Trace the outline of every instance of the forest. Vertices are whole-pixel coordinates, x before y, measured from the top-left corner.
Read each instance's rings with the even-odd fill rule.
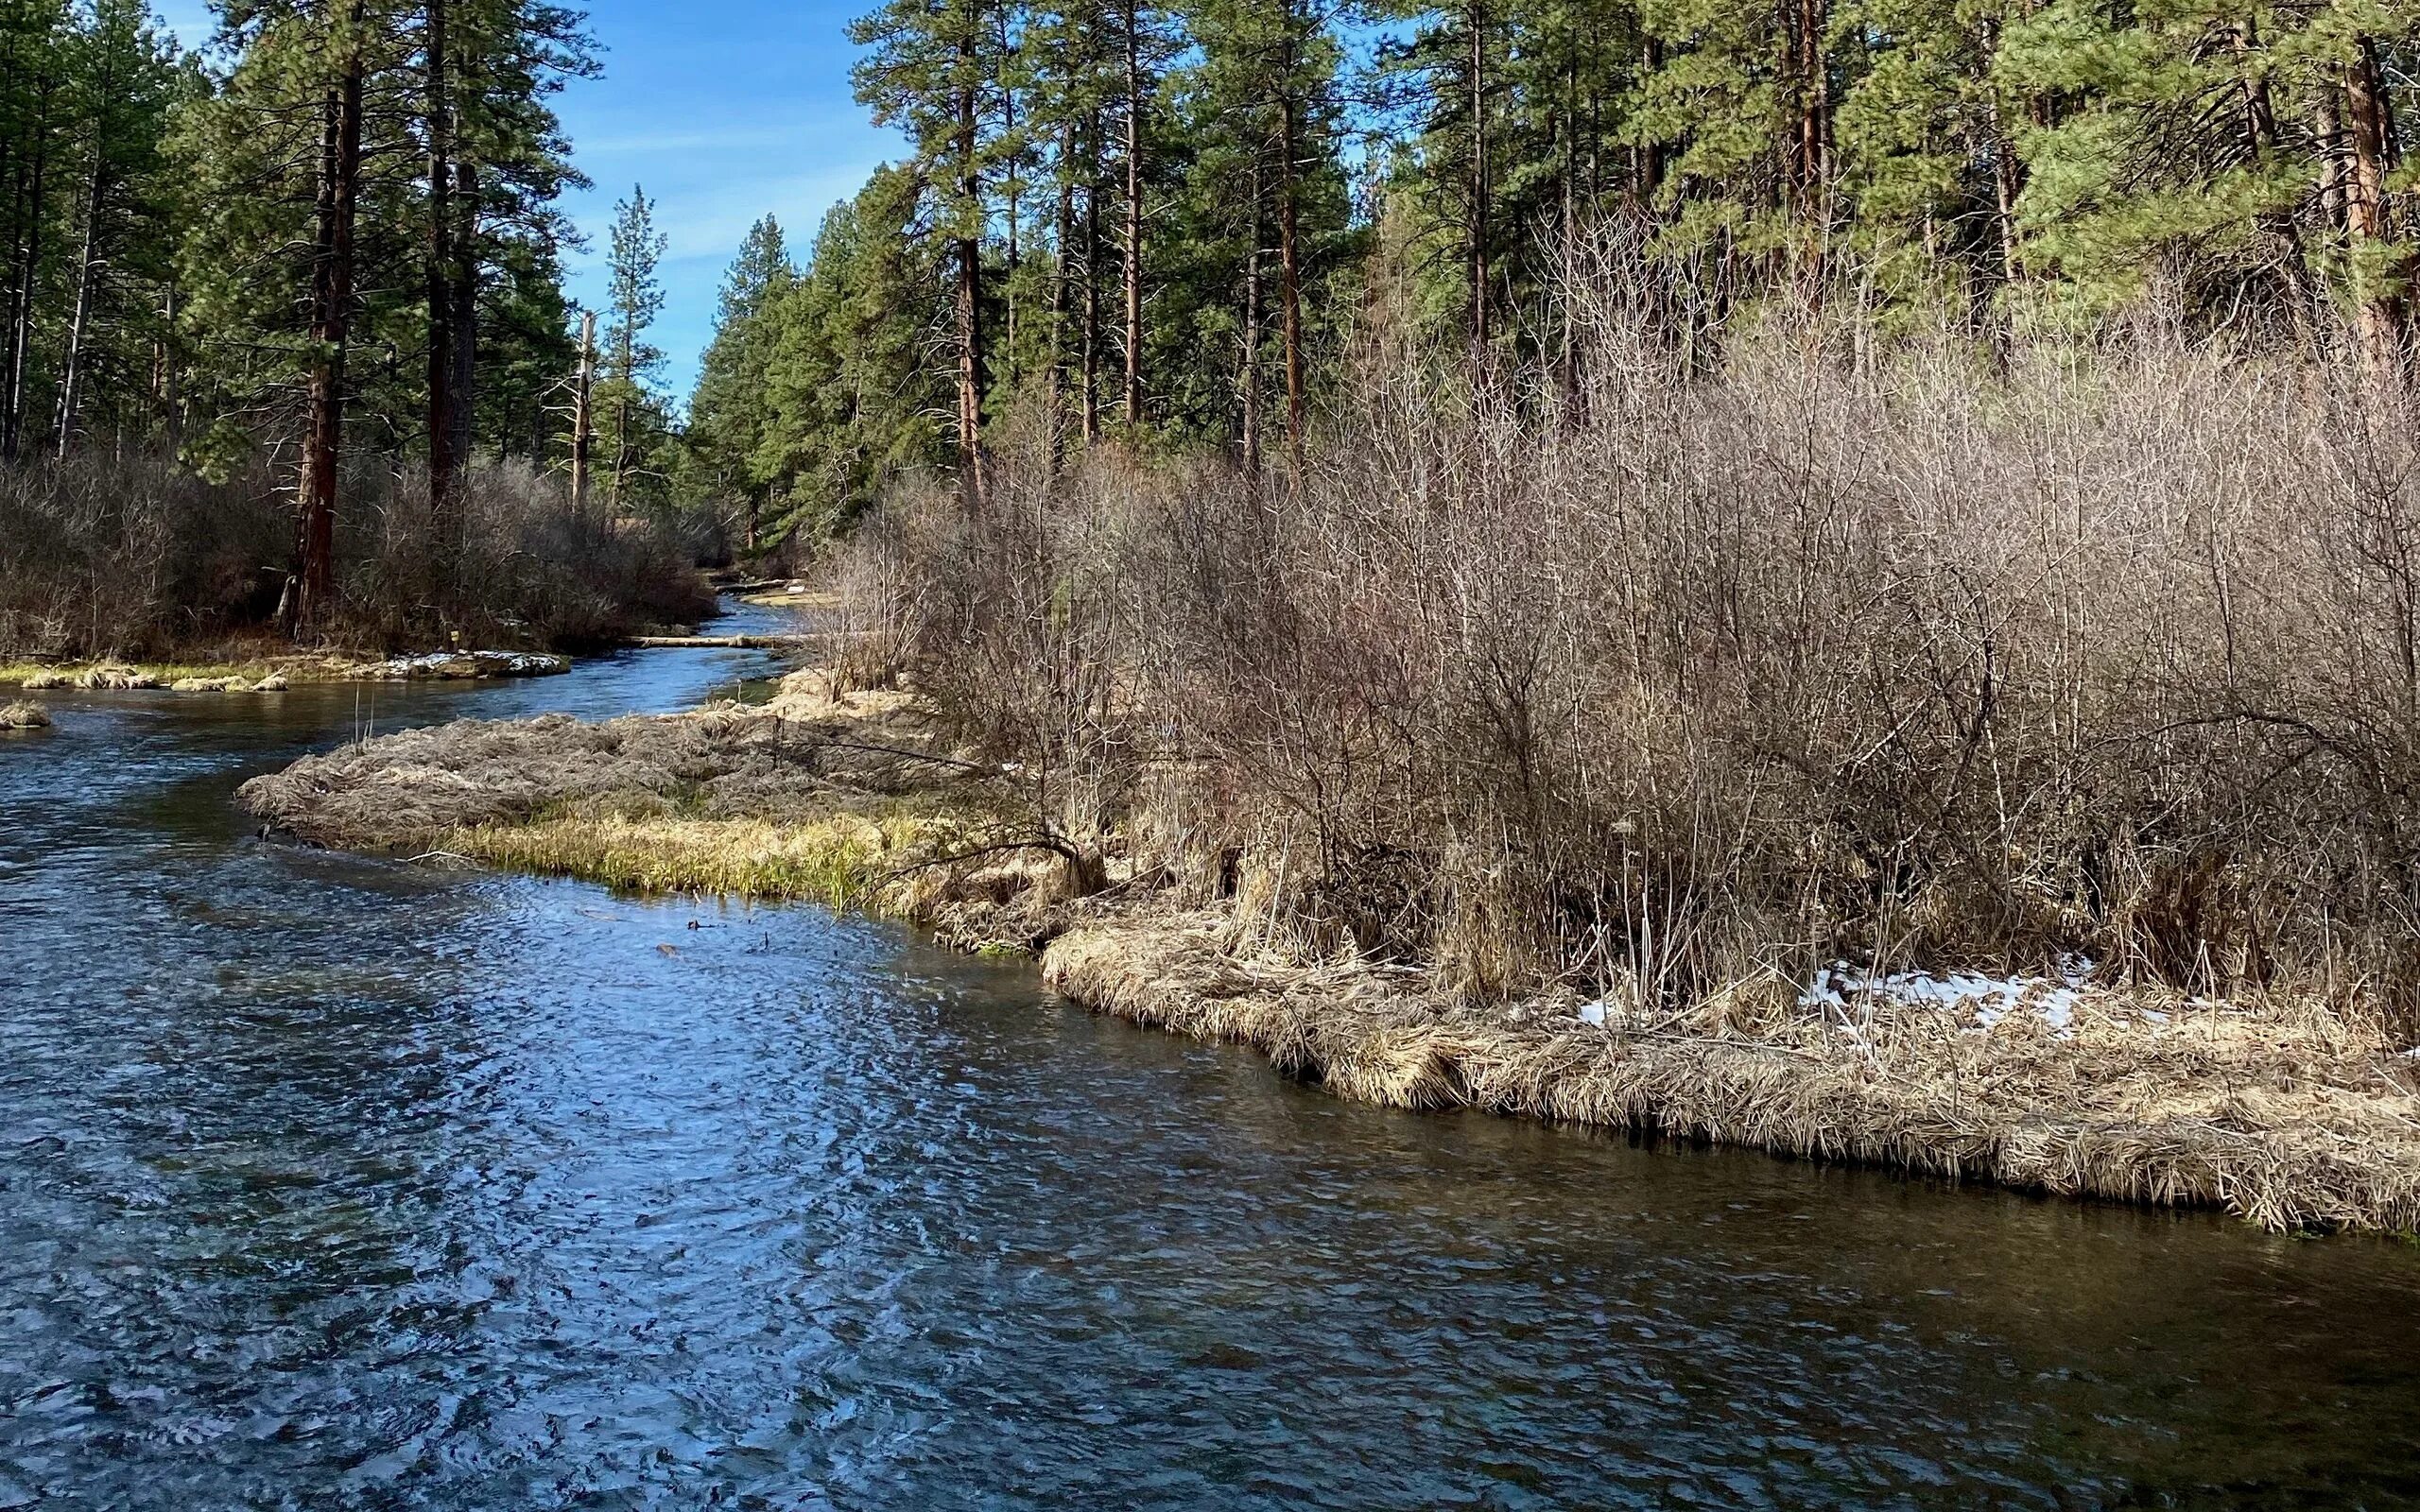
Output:
[[[977,488],[993,436],[1030,432],[1057,457],[1111,445],[1126,455],[1223,455],[1248,472],[1301,454],[1340,392],[1356,344],[1405,336],[1492,383],[1533,368],[1568,393],[1580,381],[1571,288],[1583,244],[1613,225],[1664,291],[1663,323],[1712,361],[1723,331],[1781,301],[1841,312],[1878,344],[1953,330],[2005,361],[2012,341],[2093,338],[2149,310],[2193,332],[2400,374],[2411,258],[2396,81],[2412,26],[2392,8],[1924,2],[1326,5],[1292,0],[1041,7],[993,0],[888,6],[856,23],[857,96],[908,147],[794,249],[769,215],[732,265],[715,342],[685,406],[664,391],[648,328],[662,308],[649,202],[634,189],[610,234],[611,307],[579,312],[563,295],[562,191],[582,181],[549,101],[600,64],[578,12],[538,0],[226,0],[206,53],[182,51],[136,0],[11,0],[0,17],[0,215],[6,216],[0,454],[10,472],[9,644],[90,639],[43,590],[123,558],[129,531],[185,539],[157,571],[191,580],[107,622],[321,622],[335,610],[339,561],[359,605],[510,593],[495,584],[399,584],[412,561],[456,573],[463,530],[527,529],[545,497],[599,494],[598,519],[641,517],[691,556],[816,548],[902,477],[942,469]],[[92,500],[89,469],[142,478],[148,506],[104,523]],[[378,498],[376,511],[336,508],[346,490]]]
[[[898,0],[855,23],[856,95],[904,146],[796,252],[769,215],[733,264],[696,392],[677,405],[652,341],[666,240],[643,188],[620,199],[604,309],[571,307],[559,197],[579,174],[549,100],[599,65],[578,14],[537,0],[227,0],[208,56],[180,53],[130,0],[9,0],[0,87],[8,349],[0,445],[0,646],[18,656],[120,653],[250,629],[313,643],[594,644],[708,611],[698,564],[823,574],[840,588],[854,678],[917,682],[972,743],[1032,775],[1035,833],[1086,887],[1145,850],[1172,885],[1244,899],[1306,946],[1424,961],[1478,991],[1578,978],[1663,1002],[1778,990],[1835,958],[2069,959],[2205,992],[2294,988],[2419,1016],[2420,470],[2410,396],[2411,18],[2390,9],[1710,0],[1323,9],[1297,0],[1041,6]]]
[[[652,240],[608,312],[573,312],[563,295],[562,192],[581,180],[549,101],[563,85],[597,70],[580,15],[540,0],[226,2],[206,52],[182,50],[137,0],[9,0],[0,14],[0,253],[6,264],[6,359],[0,377],[0,649],[17,656],[164,652],[253,628],[369,646],[437,644],[447,633],[579,644],[704,611],[691,541],[625,510],[641,428],[667,429],[662,401],[641,402],[653,317]],[[570,468],[596,453],[596,508]]]
[[[830,529],[915,466],[949,467],[972,485],[994,430],[1043,427],[1052,451],[1226,452],[1246,470],[1295,454],[1339,390],[1353,345],[1384,327],[1420,339],[1488,381],[1534,366],[1568,392],[1578,382],[1571,289],[1581,243],[1616,222],[1668,295],[1664,323],[1711,356],[1722,332],[1772,301],[1847,311],[1879,342],[1952,330],[1997,353],[2026,337],[2092,338],[2144,312],[2272,350],[2400,371],[2411,259],[2395,84],[2411,21],[2390,8],[1823,0],[1334,6],[1293,0],[1059,8],[958,0],[885,7],[856,24],[858,97],[914,149],[828,215],[797,262],[769,217],[732,266],[717,340],[688,411],[692,488],[745,502],[753,518]]]

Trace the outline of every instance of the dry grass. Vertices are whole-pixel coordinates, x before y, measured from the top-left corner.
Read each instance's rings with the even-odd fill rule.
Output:
[[[771,704],[586,724],[560,715],[517,722],[464,722],[358,743],[246,782],[238,800],[277,829],[314,843],[470,859],[646,892],[701,892],[852,906],[928,925],[961,945],[1029,948],[1047,936],[1063,890],[1059,858],[996,819],[991,775],[951,754],[921,703],[897,692],[836,692],[827,674],[795,674]]]
[[[0,705],[0,730],[21,730],[45,729],[52,725],[51,717],[43,706],[28,701],[18,701]]]
[[[16,686],[30,691],[103,687],[167,688],[176,691],[279,691],[276,685],[356,679],[379,659],[366,655],[323,653],[263,655],[237,652],[217,660],[0,664],[0,687]]]
[[[925,715],[899,696],[858,695],[838,700],[803,691],[758,709],[729,704],[677,716],[634,716],[591,725],[559,714],[526,721],[467,722],[389,735],[311,758],[244,784],[238,800],[277,826],[315,843],[383,848],[435,845],[451,833],[574,813],[701,819],[822,819],[835,810],[935,789],[958,770]]]
[[[1569,998],[1477,1007],[1437,988],[1433,977],[1348,963],[1311,968],[1236,957],[1224,910],[1182,917],[1150,916],[1076,928],[1048,946],[1042,964],[1051,985],[1080,1003],[1142,1023],[1257,1049],[1284,1070],[1354,1100],[1409,1108],[1470,1108],[2001,1184],[2066,1195],[2221,1209],[2273,1230],[2318,1227],[2409,1232],[2420,1228],[2420,1108],[2408,1061],[2325,1013],[2167,1005],[2162,1023],[2118,997],[2080,1014],[2069,1037],[2014,1017],[1981,1034],[1961,1029],[1928,1009],[1878,1010],[1870,1032],[1854,1040],[1818,1020],[1793,1021],[1761,1033],[1729,1032],[1703,1022],[1617,1013],[1600,1029],[1571,1018]]]

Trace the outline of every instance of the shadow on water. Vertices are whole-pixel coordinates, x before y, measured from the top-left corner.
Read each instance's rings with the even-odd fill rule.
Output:
[[[0,1507],[796,1507],[2394,1506],[2420,1502],[2420,1254],[2384,1242],[2276,1240],[2218,1218],[2074,1205],[1474,1117],[1417,1117],[1344,1105],[1283,1081],[1252,1057],[1092,1018],[1048,1000],[1025,971],[951,958],[896,930],[815,912],[634,901],[577,885],[445,871],[254,842],[227,799],[237,781],[351,729],[350,689],[251,700],[133,695],[60,699],[52,739],[0,747],[0,919],[15,950],[0,1036]],[[767,670],[756,653],[678,650],[607,660],[541,683],[389,693],[380,721],[674,707]]]

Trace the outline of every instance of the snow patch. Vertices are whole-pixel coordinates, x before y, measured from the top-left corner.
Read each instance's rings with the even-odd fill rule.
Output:
[[[565,673],[571,665],[566,658],[537,653],[481,650],[465,652],[442,651],[392,659],[359,669],[357,677],[377,680],[435,679],[470,679],[540,676]]]
[[[1836,961],[1799,1000],[1800,1008],[1837,1018],[1850,1033],[1862,1032],[1853,1014],[1869,1018],[1876,1004],[1933,1009],[1959,1019],[1971,1013],[1975,1031],[1986,1032],[2014,1016],[2031,1016],[2061,1039],[2072,1034],[2075,1011],[2088,988],[2093,963],[2079,956],[2063,963],[2059,977],[1992,976],[1975,972],[1936,973],[1914,970],[1885,974]]]

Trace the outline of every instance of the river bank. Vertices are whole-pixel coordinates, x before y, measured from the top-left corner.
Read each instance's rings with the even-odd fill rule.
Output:
[[[2091,982],[1842,973],[1791,994],[1741,995],[1675,1014],[1564,993],[1474,1004],[1415,969],[1289,957],[1243,922],[1232,902],[1187,897],[1132,873],[1114,846],[1093,886],[1072,887],[1060,843],[1016,816],[1015,777],[955,748],[931,711],[905,692],[830,694],[820,673],[803,673],[767,705],[604,721],[465,722],[353,745],[245,784],[240,800],[270,827],[309,842],[579,877],[636,890],[814,900],[921,923],[961,950],[1031,954],[1049,985],[1085,1006],[1155,1027],[1253,1047],[1283,1071],[1356,1100],[1411,1109],[1471,1108],[2076,1196],[2221,1209],[2265,1228],[2420,1231],[2420,1107],[2411,1060],[2382,1036],[2308,1003],[2213,1001]]]
[[[148,662],[108,659],[88,662],[20,662],[0,665],[0,685],[29,691],[128,691],[162,689],[182,693],[281,693],[296,683],[430,680],[477,680],[561,674],[570,667],[569,658],[544,652],[444,650],[391,657],[372,652],[269,652],[234,649],[214,657]]]

